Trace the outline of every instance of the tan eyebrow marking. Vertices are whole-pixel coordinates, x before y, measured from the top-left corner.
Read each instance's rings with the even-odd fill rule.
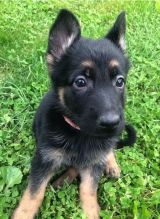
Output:
[[[86,60],[82,62],[82,65],[85,67],[93,68],[95,65],[96,64],[92,61],[90,60]]]
[[[82,62],[82,65],[86,68],[88,68],[86,72],[86,76],[90,77],[90,68],[94,69],[93,68],[95,67],[95,63],[91,60],[86,60]]]
[[[109,63],[109,67],[114,68],[114,67],[118,67],[119,66],[119,62],[115,59],[112,59]]]

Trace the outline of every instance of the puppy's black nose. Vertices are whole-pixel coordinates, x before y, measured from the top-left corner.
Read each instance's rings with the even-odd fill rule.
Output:
[[[107,113],[107,114],[100,116],[98,123],[101,128],[106,128],[113,129],[117,127],[120,121],[120,116],[118,114],[112,113]]]

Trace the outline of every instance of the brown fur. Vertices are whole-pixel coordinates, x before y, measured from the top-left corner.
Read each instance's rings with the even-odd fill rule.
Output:
[[[93,181],[94,181],[92,176],[91,175],[89,171],[84,171],[81,177],[80,192],[80,196],[82,207],[88,219],[99,219],[99,206],[97,200],[97,186],[95,186]]]
[[[83,61],[82,64],[84,67],[93,68],[95,65],[93,61],[91,60],[85,60],[87,61]]]
[[[42,183],[41,184],[36,192],[33,195],[30,189],[30,185],[29,185],[24,193],[22,198],[20,202],[18,207],[17,208],[14,212],[12,219],[34,219],[36,214],[37,214],[39,207],[40,207],[43,200],[47,184],[51,177],[50,175],[47,180],[46,178],[45,181]]]
[[[113,59],[112,59],[109,64],[109,67],[112,68],[119,66],[119,62],[117,60]]]
[[[58,89],[58,95],[60,100],[63,105],[65,105],[64,98],[64,87],[63,89],[62,87]]]
[[[116,161],[115,156],[113,150],[111,150],[106,156],[106,173],[110,176],[115,178],[119,178],[120,176],[120,169]]]
[[[76,177],[78,176],[78,172],[75,168],[71,167],[65,172],[65,173],[56,180],[54,181],[53,185],[54,187],[58,187],[62,186],[62,185],[64,182],[65,181],[69,184],[71,184]]]
[[[54,60],[53,56],[50,54],[48,54],[46,60],[47,58],[48,68],[49,72],[52,72],[53,68],[53,64]]]

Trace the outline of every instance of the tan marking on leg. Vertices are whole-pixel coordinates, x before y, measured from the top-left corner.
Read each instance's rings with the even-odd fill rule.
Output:
[[[31,194],[30,185],[29,185],[24,193],[22,198],[20,202],[18,207],[17,208],[14,212],[12,218],[13,219],[34,219],[35,215],[36,215],[41,204],[43,200],[47,184],[51,177],[51,176],[41,184],[37,191],[33,194]]]
[[[86,171],[82,176],[81,180],[80,189],[80,196],[82,207],[88,219],[99,219],[99,211],[100,209],[97,200],[97,186],[94,185],[93,177],[91,176],[89,171]]]
[[[65,173],[56,180],[53,182],[53,186],[55,187],[59,187],[63,185],[62,184],[64,183],[65,180],[68,184],[71,184],[76,177],[78,176],[78,172],[75,168],[71,167],[65,172]]]
[[[62,87],[58,89],[58,95],[60,100],[63,105],[65,105],[64,98],[64,87],[63,89]]]
[[[109,63],[109,67],[112,68],[120,66],[119,65],[119,63],[116,59],[112,59]]]
[[[113,150],[111,150],[108,154],[107,152],[106,159],[106,173],[112,177],[117,178],[121,177],[120,176],[120,169],[116,161],[115,156]]]

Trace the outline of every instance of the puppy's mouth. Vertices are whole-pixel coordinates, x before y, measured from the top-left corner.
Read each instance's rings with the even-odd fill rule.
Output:
[[[73,128],[77,130],[80,130],[80,127],[77,125],[70,119],[66,116],[63,116],[63,117],[66,122],[67,123]]]
[[[93,132],[89,132],[86,130],[81,130],[80,126],[79,126],[69,118],[67,116],[63,115],[63,117],[66,123],[74,129],[80,131],[84,132],[86,134],[91,135],[97,137],[107,137],[105,136],[111,137],[111,136],[116,134],[117,130],[118,129],[100,129],[99,131],[99,129]]]

